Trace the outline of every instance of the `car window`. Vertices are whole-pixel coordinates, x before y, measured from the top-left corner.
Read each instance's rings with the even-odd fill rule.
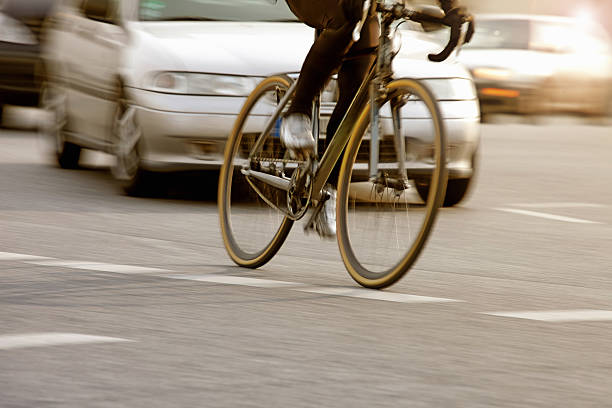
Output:
[[[530,40],[529,48],[533,50],[559,53],[570,52],[576,49],[575,43],[578,39],[579,33],[573,24],[565,23],[558,23],[537,21],[533,21],[532,26],[532,36]]]
[[[297,21],[297,19],[287,6],[285,0],[140,0],[140,19],[144,21],[194,20],[225,21]]]
[[[118,23],[118,11],[119,7],[118,0],[82,0],[80,8],[82,13],[86,15],[89,18],[98,21],[110,23]]]
[[[0,42],[31,45],[37,43],[36,37],[33,34],[24,24],[0,12]]]
[[[485,49],[527,49],[529,44],[529,24],[526,20],[512,19],[506,19],[486,20],[477,20],[476,30],[470,43],[465,46],[466,48]]]

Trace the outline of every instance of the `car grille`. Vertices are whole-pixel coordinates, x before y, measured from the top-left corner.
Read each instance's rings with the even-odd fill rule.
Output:
[[[281,145],[280,137],[276,136],[278,137],[267,138],[260,155],[261,157],[274,158],[281,158],[285,151],[285,148]],[[246,133],[242,136],[239,148],[239,155],[242,157],[248,157],[257,137],[261,134],[258,133]]]
[[[20,61],[2,60],[0,63],[0,82],[5,86],[13,89],[30,88],[39,83],[41,78],[38,75],[38,69],[36,61]]]
[[[379,162],[384,163],[388,163],[395,162],[397,159],[393,136],[389,135],[382,138],[379,143]],[[357,155],[356,163],[365,163],[369,162],[371,147],[370,139],[366,139],[361,141],[362,142]]]
[[[429,160],[434,158],[434,146],[428,143],[425,143],[408,138],[406,141],[407,160]],[[386,135],[379,141],[379,162],[384,163],[392,163],[397,161],[393,135]],[[262,150],[261,157],[276,158],[280,158],[285,151],[278,137],[273,138],[268,138]],[[240,157],[248,157],[250,150],[255,142],[255,138],[260,134],[257,133],[248,133],[243,135],[239,148]],[[364,139],[361,143],[356,160],[357,163],[369,163],[371,145],[369,139]],[[447,147],[447,160],[452,159],[458,146],[450,143]]]

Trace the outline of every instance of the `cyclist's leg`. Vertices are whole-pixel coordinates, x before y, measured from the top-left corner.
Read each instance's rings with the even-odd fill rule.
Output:
[[[320,93],[328,79],[341,64],[344,56],[352,44],[352,31],[356,22],[349,20],[341,3],[336,0],[286,0],[294,13],[300,20],[313,27],[322,30],[320,34],[309,51],[302,67],[294,98],[289,109],[289,113],[299,113],[310,115],[313,101],[316,95]]]
[[[347,55],[358,54],[359,56],[355,58],[349,58],[342,62],[338,75],[339,98],[330,118],[326,131],[327,136],[325,145],[325,149],[335,133],[348,109],[361,84],[366,77],[375,59],[375,49],[378,45],[380,28],[377,16],[370,16],[364,25],[361,35],[360,41],[354,44],[349,51]],[[339,160],[329,178],[331,184],[336,185],[341,161]],[[364,53],[364,51],[369,51],[369,53]]]

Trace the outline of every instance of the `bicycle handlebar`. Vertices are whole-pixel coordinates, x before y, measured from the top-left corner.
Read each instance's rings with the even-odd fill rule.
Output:
[[[447,59],[454,50],[461,45],[461,37],[463,25],[468,22],[468,28],[462,42],[466,43],[470,41],[474,32],[474,21],[472,16],[466,13],[464,9],[454,9],[437,22],[450,27],[450,36],[449,41],[443,50],[437,54],[428,54],[428,60],[435,62],[441,62]],[[432,22],[426,14],[418,13],[410,19],[416,22],[421,21]]]
[[[445,15],[438,8],[436,14],[419,11],[414,10],[406,7],[404,3],[397,3],[391,6],[386,6],[378,2],[377,7],[377,11],[387,15],[391,20],[406,19],[419,23],[429,23],[443,25],[450,27],[451,31],[449,41],[443,50],[437,54],[428,54],[428,60],[435,62],[441,62],[447,59],[456,48],[461,45],[462,35],[463,24],[468,23],[468,28],[465,35],[463,43],[469,42],[474,34],[474,23],[473,16],[468,13],[466,9],[461,7],[453,9]]]

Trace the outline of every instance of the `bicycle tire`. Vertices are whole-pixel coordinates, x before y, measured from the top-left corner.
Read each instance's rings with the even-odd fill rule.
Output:
[[[273,105],[273,100],[262,99],[272,92],[287,91],[291,83],[291,78],[279,75],[266,78],[253,90],[245,102],[236,120],[225,149],[223,164],[220,171],[218,191],[218,208],[224,245],[231,259],[239,266],[250,268],[257,268],[267,263],[278,251],[290,232],[293,222],[278,210],[265,203],[253,189],[236,165],[247,160],[244,156],[249,153],[259,133],[255,131],[249,131],[249,127],[256,123],[260,126],[276,109]],[[269,135],[263,148],[278,155],[280,160],[287,155],[282,152],[280,140],[274,140],[273,135]],[[266,227],[264,219],[267,211],[272,227],[265,231]],[[262,184],[261,189],[272,188]],[[270,190],[270,197],[277,193]]]
[[[363,287],[381,289],[394,284],[410,269],[422,251],[434,224],[437,212],[443,201],[447,182],[446,157],[446,138],[439,107],[434,96],[428,88],[416,80],[404,78],[393,81],[386,86],[388,94],[381,107],[393,100],[403,103],[397,112],[409,111],[420,112],[421,116],[411,113],[415,118],[408,118],[415,126],[414,134],[420,134],[416,129],[431,129],[431,135],[427,137],[433,148],[425,164],[414,150],[406,149],[406,176],[412,185],[405,189],[393,187],[386,181],[371,183],[368,176],[364,182],[362,159],[364,151],[369,158],[369,142],[363,143],[370,124],[370,105],[365,106],[354,126],[342,162],[339,179],[337,205],[337,239],[342,259],[351,277]],[[409,202],[409,194],[419,201],[413,181],[424,175],[420,166],[427,166],[431,178],[429,194],[421,204]],[[380,170],[377,180],[391,180],[394,166],[400,168],[398,164],[383,162],[385,157],[392,158],[388,153],[389,145],[381,139]],[[415,238],[409,244],[398,236],[404,233]],[[413,139],[403,134],[403,127],[399,125],[404,141]],[[380,118],[381,128],[384,137],[384,128],[387,124]],[[387,263],[388,254],[397,258]],[[415,157],[415,163],[408,162],[408,157]],[[396,128],[392,127],[391,133],[397,133]],[[431,118],[423,116],[426,110]],[[411,222],[416,224],[413,232]],[[390,170],[384,170],[385,164]],[[403,116],[398,119],[403,123]]]

